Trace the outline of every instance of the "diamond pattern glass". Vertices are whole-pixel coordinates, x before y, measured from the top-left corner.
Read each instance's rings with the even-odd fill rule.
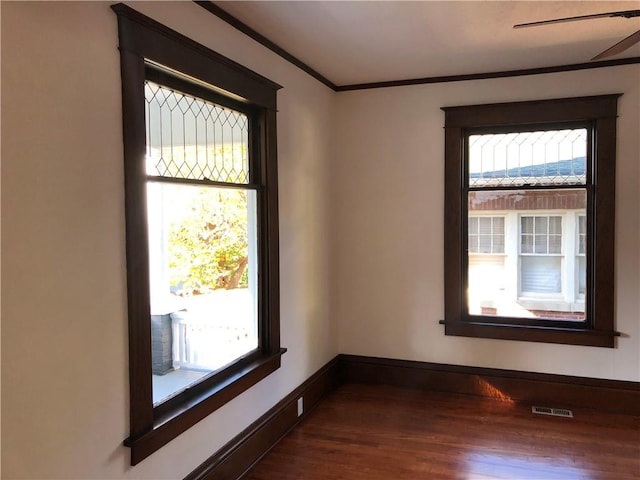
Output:
[[[473,135],[469,135],[469,187],[555,185],[586,185],[586,163],[587,129],[574,129]]]
[[[249,119],[245,114],[180,92],[146,80],[145,85],[145,97],[147,160],[146,164],[147,174],[154,176],[242,184],[249,183]]]

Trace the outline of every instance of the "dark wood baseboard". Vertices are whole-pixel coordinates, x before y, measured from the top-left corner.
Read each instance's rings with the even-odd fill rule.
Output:
[[[338,368],[338,358],[337,356],[277,404],[189,474],[184,480],[224,480],[239,479],[309,413],[325,395],[335,388],[339,379]],[[303,396],[304,412],[301,416],[297,416],[297,399]]]
[[[359,383],[382,384],[452,393],[484,396],[543,406],[588,408],[640,416],[640,383],[636,382],[599,379],[486,368],[450,365],[391,359],[346,355],[338,355],[340,380],[347,383]]]

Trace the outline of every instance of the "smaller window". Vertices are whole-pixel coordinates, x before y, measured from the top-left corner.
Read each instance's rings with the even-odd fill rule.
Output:
[[[560,254],[562,243],[562,216],[521,216],[521,254],[532,254],[537,255]]]
[[[469,217],[469,252],[479,254],[499,254],[504,253],[504,217]]]
[[[452,335],[613,347],[616,334],[613,328],[614,232],[615,128],[618,95],[444,108],[445,114],[445,295],[445,334]]]
[[[562,259],[560,255],[562,243],[562,216],[522,216],[520,240],[521,250],[521,294],[560,294],[562,290]]]

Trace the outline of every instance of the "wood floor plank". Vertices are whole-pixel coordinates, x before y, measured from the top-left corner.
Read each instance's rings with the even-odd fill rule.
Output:
[[[245,476],[243,480],[303,480],[488,479],[531,480],[561,479],[584,480],[628,480],[640,478],[640,417],[597,412],[592,410],[573,409],[574,419],[531,414],[531,406],[500,400],[422,391],[377,385],[348,384],[340,387],[322,401],[314,411],[276,446]]]

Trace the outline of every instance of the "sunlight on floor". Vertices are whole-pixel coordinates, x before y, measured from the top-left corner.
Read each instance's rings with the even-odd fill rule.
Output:
[[[480,392],[484,396],[493,398],[501,400],[507,402],[511,404],[515,403],[513,399],[508,395],[504,393],[500,390],[485,380],[477,376],[475,378],[476,382],[479,387]]]
[[[501,479],[510,480],[516,479],[521,480],[539,480],[543,478],[547,480],[563,479],[580,480],[591,480],[591,476],[569,459],[561,457],[551,457],[544,459],[531,457],[517,456],[510,454],[500,454],[492,452],[474,452],[467,456],[465,460],[467,472],[465,478],[469,480]]]

